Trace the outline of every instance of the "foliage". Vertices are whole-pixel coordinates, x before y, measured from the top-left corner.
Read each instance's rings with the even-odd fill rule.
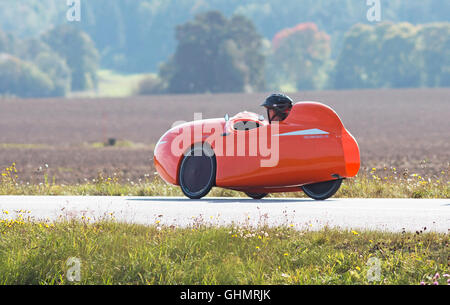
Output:
[[[342,51],[336,63],[333,80],[335,88],[394,88],[432,86],[446,86],[450,69],[450,65],[447,54],[450,41],[449,35],[450,31],[450,24],[413,25],[408,23],[381,23],[375,26],[359,24],[354,26],[346,35]]]
[[[55,54],[51,52],[47,53],[42,53],[37,56],[34,61],[41,71],[47,74],[53,82],[54,88],[52,92],[52,96],[64,96],[71,91],[71,71],[67,65],[65,61]]]
[[[36,66],[34,64],[23,61],[16,57],[3,53],[5,54],[0,54],[0,94],[15,95],[22,97],[31,97],[40,96],[42,97],[51,96],[54,90],[54,85],[51,79]]]
[[[395,88],[410,87],[419,87],[421,84],[421,74],[422,64],[420,59],[420,55],[417,51],[417,28],[407,23],[401,23],[386,28],[381,41],[379,53],[375,55],[380,59],[378,61],[379,65],[377,71],[379,74],[379,83],[378,87],[391,87]]]
[[[140,81],[138,85],[137,91],[136,93],[140,95],[145,95],[160,94],[165,92],[166,88],[164,83],[159,77],[154,75],[151,75],[144,78]]]
[[[321,87],[321,82],[325,83],[322,76],[326,73],[325,69],[327,63],[330,59],[330,37],[325,33],[320,31],[314,23],[303,23],[291,28],[284,29],[276,34],[272,41],[272,51],[268,58],[267,78],[269,83],[278,88],[282,85],[290,84],[294,88],[302,90],[305,89],[317,89]]]
[[[13,35],[3,32],[0,27],[0,53],[13,53],[15,48],[15,43]]]
[[[51,80],[53,88],[50,94],[42,94],[36,95],[36,97],[51,96],[65,96],[70,90],[71,77],[69,68],[64,60],[50,48],[47,44],[40,40],[32,38],[33,39],[18,40],[11,36],[9,41],[13,41],[12,46],[8,49],[15,52],[13,54],[22,60],[33,64]],[[17,93],[21,96],[27,95],[26,91]]]
[[[58,54],[66,61],[67,65],[71,70],[71,86],[72,90],[82,90],[94,88],[97,83],[97,76],[96,74],[98,66],[99,56],[94,44],[87,34],[71,26],[64,25],[55,28],[42,35],[42,41],[46,43]]]
[[[446,23],[433,23],[424,25],[418,30],[419,42],[419,49],[421,53],[424,64],[425,72],[425,85],[428,87],[450,87],[450,24]]]
[[[59,58],[61,57],[53,51],[52,48],[43,41],[37,38],[28,38],[30,39],[17,40],[16,44],[17,46],[16,50],[15,55],[23,60],[29,61],[33,62],[40,54],[46,53],[50,53],[51,56],[55,56]]]
[[[65,96],[70,90],[71,77],[69,69],[65,61],[46,44],[38,39],[17,40],[9,34],[9,46],[4,51],[14,51],[14,55],[18,57],[22,62],[27,63],[36,70],[36,68],[50,80],[52,89],[46,90],[18,85],[11,89],[9,93],[23,97],[35,97],[58,96]],[[0,31],[0,46],[2,40]],[[3,73],[7,73],[5,70]]]
[[[198,15],[194,20],[177,27],[176,34],[178,42],[177,50],[171,59],[161,69],[160,75],[168,84],[168,92],[173,93],[236,92],[259,90],[264,88],[263,70],[264,64],[264,57],[259,50],[261,46],[261,38],[250,21],[241,16],[234,16],[230,19],[226,19],[220,12],[213,11]]]
[[[20,40],[15,38],[11,34],[7,35],[0,31],[0,52],[9,52],[27,66],[32,73],[28,77],[32,79],[45,79],[45,82],[38,83],[34,82],[38,88],[32,88],[29,83],[18,84],[14,85],[14,82],[18,82],[19,77],[9,73],[18,73],[18,69],[11,69],[11,63],[8,70],[2,71],[3,75],[11,75],[11,80],[2,84],[6,87],[1,92],[25,97],[65,96],[70,90],[83,90],[90,89],[96,86],[97,82],[97,71],[99,56],[94,44],[88,35],[73,27],[69,26],[59,26],[43,34],[39,39],[33,38]],[[48,88],[43,90],[42,86],[46,84]],[[39,73],[40,77],[36,77]]]
[[[134,95],[136,94],[138,89],[139,83],[148,77],[156,76],[153,74],[122,74],[109,70],[99,70],[97,74],[98,78],[98,86],[95,91],[91,91],[85,92],[86,96],[95,97],[124,97]],[[77,93],[76,97],[77,96],[85,96],[84,93]]]
[[[2,171],[0,179],[0,195],[89,195],[120,196],[124,195],[133,196],[183,196],[180,187],[166,184],[159,176],[152,179],[148,177],[144,180],[122,182],[118,176],[106,177],[101,173],[92,182],[88,181],[84,184],[64,185],[48,182],[57,180],[55,176],[49,177],[45,167],[42,172],[42,183],[36,184],[24,183],[20,178],[16,168],[14,164]],[[450,198],[450,184],[448,172],[442,171],[439,178],[425,178],[417,174],[407,175],[397,173],[395,168],[380,170],[373,168],[369,171],[363,171],[354,178],[346,180],[334,197],[351,198]],[[241,192],[214,187],[208,195],[210,197],[240,197],[245,195]],[[267,196],[274,198],[307,197],[304,193],[300,191],[289,193],[274,193]],[[94,143],[93,147],[104,147],[104,143]],[[121,146],[128,146],[132,143],[117,143]]]
[[[304,48],[296,48],[293,37],[273,53],[268,55],[266,77],[270,88],[280,90],[317,89],[328,88],[443,87],[450,86],[450,66],[448,62],[448,30],[446,25],[437,23],[423,26],[412,26],[411,24],[448,21],[450,2],[445,0],[401,1],[392,0],[382,4],[382,20],[395,23],[402,22],[397,26],[387,23],[373,27],[368,25],[366,14],[368,7],[365,1],[343,0],[284,0],[281,6],[279,0],[269,0],[262,3],[258,0],[209,0],[167,0],[163,1],[147,0],[138,1],[124,0],[115,1],[99,0],[82,2],[81,22],[73,22],[69,28],[65,19],[67,8],[65,1],[43,0],[0,0],[0,53],[9,53],[23,60],[30,61],[47,74],[47,70],[28,58],[35,48],[49,57],[57,54],[71,71],[70,80],[64,77],[65,68],[59,58],[48,74],[57,87],[51,95],[64,95],[69,81],[73,90],[93,89],[97,84],[96,71],[101,59],[101,67],[128,73],[155,72],[164,63],[160,70],[163,81],[157,86],[177,92],[167,81],[171,77],[180,86],[189,87],[191,70],[186,71],[187,81],[175,68],[183,57],[171,56],[177,48],[178,39],[173,33],[177,25],[184,24],[199,14],[213,10],[218,10],[228,17],[230,33],[233,27],[243,29],[242,37],[259,31],[266,40],[294,24],[314,22],[320,30],[330,35],[329,47],[323,42],[320,61],[305,60]],[[222,66],[222,78],[230,81],[222,88],[217,88],[214,83],[222,79],[216,79],[206,91],[214,92],[231,91],[258,91],[264,88],[264,75],[254,67],[259,66],[263,69],[264,56],[255,56],[242,49],[241,45],[232,39],[224,39],[218,46],[220,60],[214,63],[211,72]],[[44,36],[51,49],[35,43],[25,50],[20,40],[37,37],[47,32]],[[290,64],[296,55],[303,59],[293,62],[307,64],[296,68]],[[261,45],[254,48],[262,53],[267,46]],[[61,43],[68,34],[74,39]],[[185,45],[183,52],[194,52]],[[75,28],[84,32],[89,36],[76,32]],[[249,19],[255,24],[248,27]],[[203,88],[192,92],[204,92]],[[94,44],[99,51],[93,51]]]
[[[254,22],[258,31],[266,38],[271,38],[280,30],[299,23],[314,21],[320,29],[330,34],[332,38],[332,59],[339,54],[343,41],[344,34],[356,23],[367,23],[366,14],[368,8],[366,1],[344,0],[285,0],[281,3],[277,0],[269,0],[262,2],[258,0],[207,0],[144,0],[140,1],[126,0],[111,1],[107,0],[97,0],[93,1],[81,1],[82,9],[81,22],[75,25],[91,36],[102,56],[102,67],[128,72],[153,72],[157,70],[160,63],[166,61],[176,47],[176,41],[173,33],[176,25],[184,23],[199,13],[211,10],[219,10],[227,16],[238,14],[246,16]],[[0,28],[20,38],[29,37],[36,37],[41,33],[48,30],[54,25],[66,23],[65,16],[67,10],[66,1],[44,0],[0,0]],[[450,2],[446,0],[424,0],[418,1],[391,0],[382,2],[382,20],[397,22],[409,22],[415,24],[442,21],[447,21],[450,13]]]

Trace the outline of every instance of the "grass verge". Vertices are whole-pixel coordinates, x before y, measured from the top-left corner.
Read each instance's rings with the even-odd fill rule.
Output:
[[[116,98],[121,97],[125,97],[134,95],[140,81],[144,78],[154,74],[118,74],[113,71],[109,70],[101,70],[97,73],[98,77],[98,88],[95,90],[79,92],[73,92],[69,94],[69,97],[112,97]]]
[[[168,185],[157,176],[153,178],[149,177],[135,181],[122,181],[118,176],[105,177],[100,172],[95,180],[81,184],[71,185],[56,184],[55,177],[49,178],[44,167],[42,171],[42,182],[38,184],[29,184],[20,180],[14,162],[11,166],[2,171],[0,178],[0,195],[88,195],[121,196],[184,196],[178,186]],[[448,172],[441,172],[442,176],[434,178],[424,178],[417,174],[407,175],[388,175],[386,171],[377,175],[374,170],[367,173],[360,173],[357,177],[345,180],[340,189],[334,197],[353,198],[450,198],[450,182],[448,178]],[[213,188],[208,197],[237,197],[246,196],[241,192],[233,191],[220,188]],[[304,193],[300,191],[291,193],[275,193],[268,196],[273,198],[294,197],[305,197]]]
[[[111,219],[93,223],[75,220],[49,223],[26,219],[26,211],[16,219],[0,221],[0,284],[7,284],[436,284],[447,284],[449,269],[449,242],[447,234],[416,232],[418,233],[357,232],[325,228],[320,231],[297,231],[289,227],[267,228],[232,227],[220,228],[207,227],[199,224],[189,228],[163,227],[156,222],[153,226],[117,223]],[[69,281],[67,275],[72,269],[70,257],[80,261],[80,281]]]

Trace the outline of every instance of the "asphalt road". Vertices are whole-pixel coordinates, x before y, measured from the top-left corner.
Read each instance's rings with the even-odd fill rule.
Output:
[[[348,199],[332,198],[325,201],[315,201],[303,198],[254,200],[246,198],[205,198],[198,200],[175,197],[104,197],[88,196],[84,197],[66,196],[0,196],[0,219],[15,218],[20,213],[38,220],[57,221],[61,219],[74,218],[81,219],[83,216],[91,221],[114,217],[116,221],[144,224],[171,225],[183,227],[198,224],[208,224],[216,226],[235,224],[256,226],[264,224],[271,226],[283,225],[292,226],[297,229],[319,229],[325,226],[352,229],[375,229],[385,231],[412,231],[423,230],[450,233],[450,199]]]

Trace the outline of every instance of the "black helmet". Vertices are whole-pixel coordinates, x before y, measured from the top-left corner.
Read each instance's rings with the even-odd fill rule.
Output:
[[[289,112],[292,107],[293,103],[292,99],[286,95],[282,94],[273,94],[269,96],[268,96],[265,101],[260,105],[267,108],[269,122],[271,122],[274,118],[278,116],[280,120],[284,120],[287,116]],[[275,115],[271,118],[269,114],[269,109],[273,109],[275,111]]]

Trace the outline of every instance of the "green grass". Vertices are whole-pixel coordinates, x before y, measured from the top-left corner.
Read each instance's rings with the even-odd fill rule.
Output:
[[[124,183],[113,182],[106,179],[82,184],[70,185],[55,184],[47,180],[40,184],[25,184],[21,183],[13,184],[0,184],[0,195],[78,195],[83,196],[87,195],[98,196],[184,196],[179,187],[167,184],[162,181],[158,178],[152,179],[154,180],[135,183],[128,182]],[[364,178],[345,181],[338,192],[333,196],[337,198],[450,198],[450,185],[447,183],[430,183],[425,185],[398,183],[376,182],[368,180]],[[207,197],[245,197],[245,193],[219,188],[213,188]],[[268,195],[266,198],[281,198],[306,197],[303,192],[293,192],[291,193],[276,193]]]
[[[138,85],[140,81],[151,74],[119,74],[114,72],[110,70],[100,70],[98,73],[98,87],[96,91],[75,92],[70,94],[70,97],[125,97],[134,95],[136,91]]]
[[[66,277],[68,270],[67,261],[71,256],[81,260],[81,281],[71,283],[90,284],[393,284],[447,283],[448,263],[448,235],[433,233],[400,233],[344,231],[326,228],[319,231],[297,231],[289,227],[267,228],[230,227],[220,228],[207,227],[199,223],[189,228],[161,227],[157,222],[151,226],[117,223],[110,219],[94,223],[85,219],[80,221],[63,221],[52,224],[26,220],[26,211],[18,219],[0,222],[0,284],[71,284]],[[378,258],[380,276],[377,280],[369,282],[367,275],[375,266],[369,262],[371,258]],[[441,276],[433,279],[437,273]]]
[[[71,144],[72,147],[97,148],[102,148],[106,147],[111,148],[119,148],[142,149],[146,149],[153,150],[156,144],[147,144],[135,142],[128,140],[116,140],[116,142],[112,147],[109,143],[105,142],[86,142],[78,144]],[[0,149],[47,149],[58,148],[58,145],[39,144],[23,143],[0,143]]]
[[[83,147],[90,148],[102,148],[106,147],[113,148],[121,148],[142,149],[147,149],[151,150],[154,149],[154,144],[149,145],[142,143],[138,143],[127,140],[117,140],[113,147],[108,144],[109,143],[99,142],[83,143]]]
[[[150,177],[136,181],[123,181],[117,176],[105,177],[101,174],[93,181],[82,184],[64,185],[55,183],[56,176],[49,177],[45,167],[42,172],[42,182],[38,184],[29,184],[20,180],[14,164],[1,172],[0,181],[0,195],[83,195],[126,196],[184,196],[179,187],[165,183],[158,176]],[[425,179],[419,175],[414,174],[407,176],[389,174],[389,171],[379,172],[377,176],[373,170],[367,174],[363,172],[354,178],[346,179],[334,197],[353,198],[450,198],[450,183],[447,172],[442,171],[441,176],[433,179],[429,178]],[[210,197],[245,197],[245,193],[214,187],[208,195]],[[279,193],[269,194],[268,198],[301,197],[306,197],[302,191],[291,193]]]
[[[15,143],[0,143],[0,149],[40,149],[47,148],[51,147],[49,145],[41,144],[33,144]]]

